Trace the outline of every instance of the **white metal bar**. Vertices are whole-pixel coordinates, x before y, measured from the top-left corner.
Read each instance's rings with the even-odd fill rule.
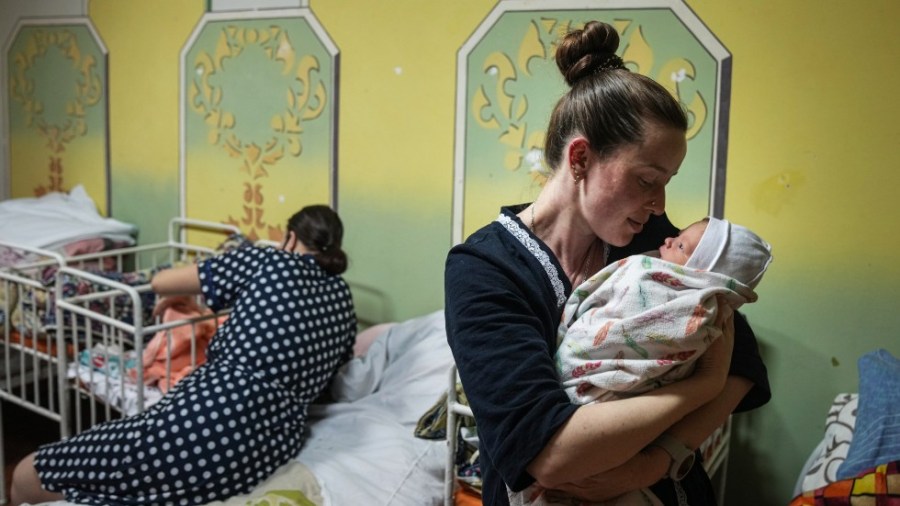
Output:
[[[459,403],[456,388],[458,379],[456,366],[451,366],[449,373],[449,379],[446,410],[447,414],[446,436],[448,445],[448,453],[445,468],[444,499],[445,506],[452,506],[454,502],[453,496],[456,477],[456,465],[455,460],[458,447],[457,437],[459,426],[459,416],[465,416],[473,419],[474,415],[468,406]]]

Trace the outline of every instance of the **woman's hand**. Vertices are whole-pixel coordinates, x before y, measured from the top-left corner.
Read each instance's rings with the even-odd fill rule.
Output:
[[[655,446],[649,446],[637,454],[621,466],[599,474],[585,478],[577,482],[563,484],[552,490],[548,490],[545,494],[548,499],[568,497],[573,497],[582,500],[596,502],[609,500],[627,493],[651,486],[664,477],[668,469],[670,457],[664,450]]]
[[[169,296],[165,297],[159,297],[154,307],[152,315],[156,318],[161,318],[167,309],[171,308],[184,313],[193,312],[199,313],[202,312],[200,307],[193,296]]]
[[[730,368],[731,359],[734,343],[734,320],[733,309],[728,303],[723,296],[717,296],[717,313],[714,325],[721,330],[721,334],[697,360],[693,376],[703,380],[702,385],[708,389],[711,395],[710,399],[718,395],[724,387]]]

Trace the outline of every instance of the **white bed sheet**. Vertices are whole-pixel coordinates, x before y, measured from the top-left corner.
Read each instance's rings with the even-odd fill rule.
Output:
[[[338,372],[331,390],[336,402],[311,406],[308,439],[297,460],[313,473],[319,483],[324,506],[366,505],[371,506],[425,506],[442,504],[443,484],[447,447],[446,441],[432,441],[415,438],[413,434],[418,420],[444,394],[452,357],[446,339],[443,310],[391,326],[373,341],[366,355],[353,359]],[[57,506],[77,506],[63,501],[46,504]]]
[[[41,197],[13,199],[0,202],[0,240],[20,245],[53,250],[73,241],[96,237],[102,237],[128,243],[132,242],[136,229],[133,225],[110,218],[102,217],[98,212],[96,206],[82,186],[78,185],[67,194],[57,192],[49,193]]]
[[[430,441],[414,438],[413,433],[418,420],[446,392],[446,378],[453,361],[446,338],[443,310],[393,326],[375,340],[366,355],[353,360],[340,371],[333,385],[332,394],[339,402],[312,407],[309,439],[297,460],[308,466],[319,480],[327,504],[338,506],[354,504],[423,506],[442,503],[443,484],[447,445],[445,441]]]

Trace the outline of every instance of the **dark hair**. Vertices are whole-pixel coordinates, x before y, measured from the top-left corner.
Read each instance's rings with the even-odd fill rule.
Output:
[[[293,232],[298,240],[304,244],[314,256],[318,265],[331,274],[341,274],[346,270],[348,262],[346,254],[342,249],[343,226],[338,214],[326,205],[312,205],[303,208],[292,216],[288,221],[287,226],[288,232]]]
[[[641,142],[648,122],[653,122],[687,131],[687,114],[670,92],[651,78],[629,71],[615,53],[619,44],[619,35],[610,24],[590,20],[583,29],[571,31],[559,42],[556,53],[556,62],[570,89],[557,103],[550,118],[545,140],[545,159],[554,170],[561,161],[566,143],[575,135],[583,135],[597,154],[610,153],[623,146]]]

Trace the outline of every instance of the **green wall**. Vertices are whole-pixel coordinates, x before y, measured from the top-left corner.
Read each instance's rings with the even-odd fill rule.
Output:
[[[889,0],[849,3],[836,0],[687,0],[688,4],[734,56],[725,217],[752,227],[773,244],[776,259],[759,290],[760,300],[744,309],[757,332],[770,372],[774,398],[766,407],[737,417],[727,484],[727,505],[786,505],[802,463],[821,437],[827,408],[835,394],[857,390],[856,360],[861,354],[881,346],[899,356],[900,300],[900,240],[896,188],[900,187],[900,153],[894,146],[900,134],[900,103],[894,91],[900,75],[896,60],[900,45],[892,24],[900,14],[900,3]],[[422,1],[310,0],[310,7],[340,49],[339,198],[352,264],[347,276],[353,283],[361,314],[380,320],[408,319],[443,306],[442,265],[450,242],[455,105],[456,51],[495,5],[493,0]],[[178,213],[178,60],[181,47],[207,6],[204,0],[155,0],[151,2],[91,0],[88,13],[109,49],[112,184],[114,217],[140,225],[142,243],[164,238],[166,219]]]

